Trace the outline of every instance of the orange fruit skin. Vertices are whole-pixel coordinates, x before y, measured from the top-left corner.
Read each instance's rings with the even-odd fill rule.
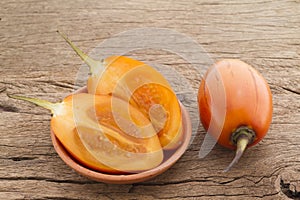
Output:
[[[246,126],[254,130],[256,136],[254,140],[248,147],[255,145],[265,137],[271,123],[273,106],[272,105],[272,95],[268,84],[261,74],[249,65],[237,59],[228,59],[217,62],[215,65],[211,66],[203,78],[198,91],[198,101],[200,117],[202,124],[206,131],[210,129],[210,134],[215,138],[220,145],[234,150],[236,147],[231,141],[231,134],[239,127]]]

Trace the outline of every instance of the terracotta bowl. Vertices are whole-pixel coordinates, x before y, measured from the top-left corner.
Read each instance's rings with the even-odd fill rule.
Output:
[[[51,137],[53,145],[56,151],[63,161],[74,170],[80,174],[90,179],[97,181],[106,183],[121,184],[128,184],[140,182],[150,179],[164,172],[172,166],[181,157],[188,147],[191,137],[192,133],[191,124],[190,118],[188,113],[184,106],[180,104],[182,112],[183,126],[183,135],[184,133],[183,141],[181,145],[168,159],[163,161],[160,165],[150,170],[149,170],[134,174],[122,175],[117,175],[102,173],[88,168],[84,166],[80,163],[75,160],[67,151],[56,137],[54,133],[51,130]],[[84,87],[74,93],[81,93],[86,92],[86,88]]]

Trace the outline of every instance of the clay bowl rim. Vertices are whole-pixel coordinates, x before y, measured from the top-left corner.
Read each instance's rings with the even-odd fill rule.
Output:
[[[164,161],[158,166],[152,169],[137,173],[131,174],[120,175],[116,174],[108,174],[93,170],[81,164],[73,158],[67,151],[56,137],[53,131],[51,129],[51,139],[56,152],[65,163],[74,170],[78,173],[90,179],[100,182],[118,184],[127,184],[141,182],[152,178],[162,173],[168,169],[176,163],[178,159],[182,156],[187,149],[189,145],[192,134],[191,121],[188,112],[184,106],[180,103],[181,110],[182,112],[184,137],[183,142],[178,148],[168,159]],[[86,92],[86,87],[83,87],[73,93],[82,93]]]

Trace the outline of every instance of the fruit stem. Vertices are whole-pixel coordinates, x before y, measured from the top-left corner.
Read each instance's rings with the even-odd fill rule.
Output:
[[[235,157],[234,158],[227,168],[223,171],[226,172],[228,172],[232,167],[234,165],[237,163],[243,154],[249,143],[250,145],[254,140],[255,136],[255,132],[251,129],[247,127],[239,127],[232,135],[231,141],[237,146],[236,151]]]
[[[226,172],[227,172],[231,169],[233,165],[237,163],[243,154],[249,142],[249,141],[248,137],[243,137],[241,135],[239,140],[238,138],[236,153],[234,158],[227,168],[223,171]]]
[[[76,46],[75,45],[66,35],[66,34],[58,30],[57,31],[65,40],[77,54],[89,67],[90,73],[91,75],[95,75],[99,73],[99,70],[103,70],[104,68],[103,62],[99,61],[93,59],[87,55],[80,49]]]
[[[7,94],[8,97],[11,98],[21,100],[27,101],[35,104],[46,109],[50,110],[52,113],[52,114],[56,115],[59,111],[59,107],[60,103],[52,103],[48,101],[34,98],[27,97],[14,95]]]

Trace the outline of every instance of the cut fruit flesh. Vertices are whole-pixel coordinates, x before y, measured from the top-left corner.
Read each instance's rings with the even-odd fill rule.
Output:
[[[122,100],[114,99],[114,105],[112,105],[112,97],[108,96],[96,96],[88,94],[84,94],[85,99],[73,99],[73,112],[78,134],[87,150],[100,162],[114,169],[127,172],[141,171],[153,168],[159,165],[163,158],[162,150],[157,136],[156,136],[154,128],[151,126],[150,121],[137,110]],[[130,122],[139,120],[142,125],[147,125],[147,131],[141,131],[144,128],[134,123],[123,123],[132,126],[127,129],[122,130],[115,120],[115,116],[122,116],[124,120]],[[123,110],[131,110],[130,115],[123,115]],[[137,130],[135,135],[131,135],[130,132],[132,129]],[[96,106],[94,114],[90,114],[93,109],[92,105]],[[102,110],[110,108],[113,109],[109,112],[105,112]],[[106,126],[102,123],[102,117],[105,122]],[[111,126],[107,126],[110,120]],[[117,107],[119,110],[112,110]],[[145,134],[153,133],[152,134],[145,136]],[[124,130],[129,131],[127,134]],[[80,104],[80,108],[76,106]],[[103,114],[108,118],[104,118]]]

